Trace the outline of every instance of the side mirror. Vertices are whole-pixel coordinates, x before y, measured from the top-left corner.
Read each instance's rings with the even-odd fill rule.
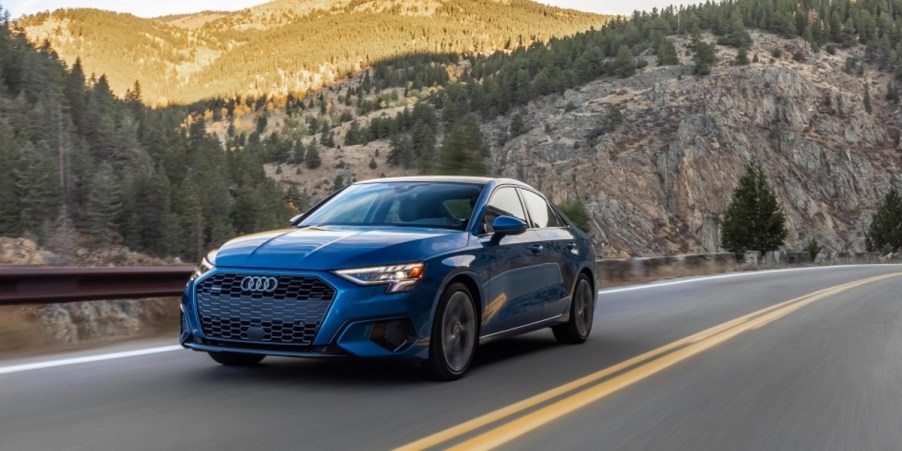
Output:
[[[527,229],[527,224],[522,220],[509,216],[498,216],[492,223],[492,228],[496,236],[513,235],[523,234]]]

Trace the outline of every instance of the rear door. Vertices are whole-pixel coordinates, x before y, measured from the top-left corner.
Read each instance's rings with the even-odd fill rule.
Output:
[[[544,304],[545,318],[558,316],[564,313],[569,306],[569,299],[571,288],[574,283],[581,259],[574,253],[577,249],[574,236],[565,223],[548,203],[544,197],[530,190],[519,188],[520,193],[530,219],[530,225],[539,238],[539,242],[543,249],[540,255],[544,263],[542,280],[546,283],[537,294]]]

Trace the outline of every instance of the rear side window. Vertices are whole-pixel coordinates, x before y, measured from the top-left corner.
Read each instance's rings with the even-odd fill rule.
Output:
[[[528,190],[520,190],[524,202],[528,211],[534,228],[549,228],[564,227],[565,225],[561,219],[557,215],[551,206],[540,196]]]
[[[483,228],[485,232],[492,233],[493,230],[491,226],[492,222],[498,217],[503,215],[517,218],[526,222],[526,216],[515,189],[511,187],[504,187],[496,190],[486,207]]]

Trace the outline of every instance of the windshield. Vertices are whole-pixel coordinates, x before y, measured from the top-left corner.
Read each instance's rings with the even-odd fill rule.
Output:
[[[350,186],[313,212],[299,224],[300,227],[346,225],[420,227],[443,228],[466,230],[475,205],[483,189],[482,185],[466,183],[440,182],[386,182],[384,183],[367,183]]]

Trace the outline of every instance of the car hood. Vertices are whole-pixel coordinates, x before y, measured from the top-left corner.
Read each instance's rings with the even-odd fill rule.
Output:
[[[337,227],[321,228],[308,227],[299,229],[295,228],[261,233],[240,237],[229,241],[220,248],[213,263],[220,267],[323,270],[329,270],[423,261],[438,254],[462,248],[467,245],[469,233],[459,231],[439,229],[365,228]]]

